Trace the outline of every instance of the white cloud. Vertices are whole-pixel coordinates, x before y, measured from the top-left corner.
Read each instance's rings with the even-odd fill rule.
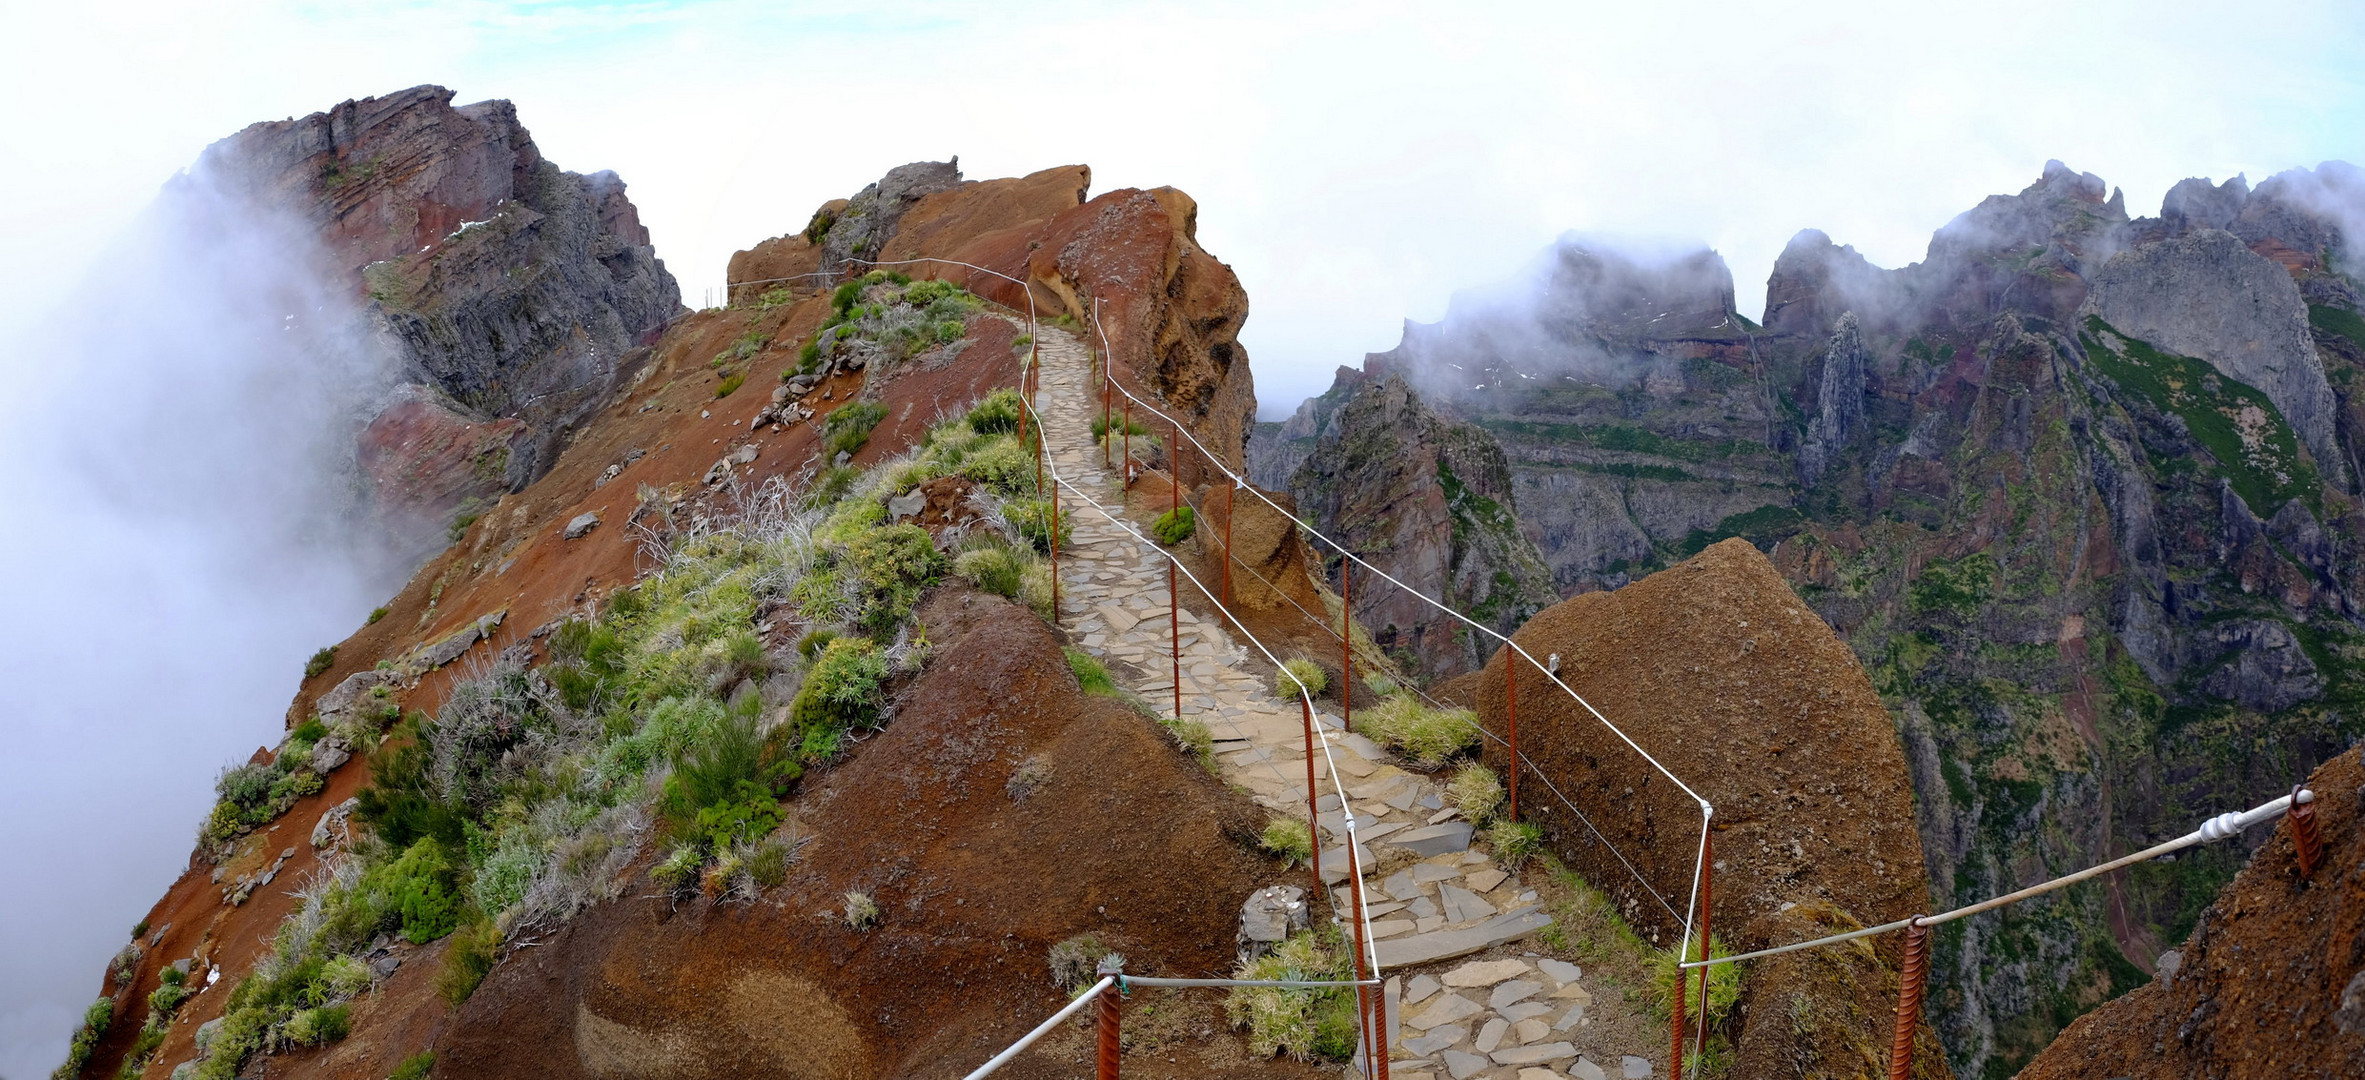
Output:
[[[1202,241],[1239,270],[1255,305],[1245,335],[1269,412],[1327,384],[1330,368],[1394,344],[1402,317],[1437,318],[1453,290],[1508,275],[1565,228],[1701,237],[1732,263],[1744,310],[1755,311],[1773,257],[1796,229],[1816,226],[1889,266],[1918,259],[1931,231],[1987,194],[2020,189],[2054,156],[2124,187],[2139,213],[2184,175],[2265,174],[2330,157],[2365,158],[2359,15],[2339,4],[2050,3],[1769,5],[1267,3],[962,5],[911,1],[883,9],[780,3],[331,3],[32,5],[12,0],[0,40],[0,89],[14,107],[0,159],[0,341],[10,341],[62,298],[166,176],[243,123],[319,110],[343,99],[439,81],[467,100],[511,97],[550,158],[575,170],[619,170],[690,299],[719,284],[730,251],[803,224],[811,208],[909,160],[959,154],[970,177],[1009,175],[1069,161],[1094,165],[1097,187],[1174,184],[1200,200]],[[12,347],[0,364],[0,396],[33,368],[65,362]]]

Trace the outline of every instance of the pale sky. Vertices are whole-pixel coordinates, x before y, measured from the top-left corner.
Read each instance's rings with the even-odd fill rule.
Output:
[[[0,0],[0,92],[11,107],[0,149],[0,418],[36,399],[33,382],[90,388],[88,407],[49,419],[99,426],[133,451],[144,434],[109,405],[111,381],[135,376],[25,341],[74,289],[118,284],[103,258],[165,179],[237,128],[432,81],[471,101],[510,98],[547,156],[568,169],[619,171],[689,302],[719,285],[730,252],[804,224],[811,210],[904,162],[957,155],[973,180],[1080,162],[1093,166],[1096,190],[1173,184],[1199,200],[1201,243],[1236,268],[1254,305],[1244,334],[1268,416],[1327,386],[1331,369],[1396,344],[1401,319],[1437,319],[1453,291],[1506,277],[1563,230],[1700,239],[1732,265],[1743,312],[1756,315],[1773,258],[1797,229],[1818,227],[1890,267],[1919,259],[1932,231],[1988,194],[2019,191],[2054,157],[2125,188],[2131,212],[2151,214],[2174,181],[2365,158],[2365,17],[2354,3],[1639,4],[1161,3],[896,4],[345,2],[37,4]],[[369,597],[323,595],[240,632],[202,618],[245,586],[225,577],[174,603],[180,622],[156,628],[131,594],[88,673],[63,673],[0,654],[0,680],[101,679],[156,654],[166,631],[209,641],[172,678],[220,683],[66,739],[66,717],[0,715],[1,751],[59,790],[16,790],[1,859],[23,887],[1,895],[0,1013],[0,1077],[46,1073],[124,932],[179,870],[216,766],[272,739],[308,645],[348,626]],[[127,327],[163,354],[138,379],[205,378],[171,363],[191,322]],[[149,568],[209,565],[177,551],[175,534],[130,529],[112,542],[156,548]],[[52,490],[22,458],[0,462],[2,490]],[[37,620],[23,596],[0,591],[0,626]],[[123,286],[123,311],[151,309],[153,282]],[[201,569],[159,577],[159,589],[187,587]],[[105,567],[42,568],[56,582]]]

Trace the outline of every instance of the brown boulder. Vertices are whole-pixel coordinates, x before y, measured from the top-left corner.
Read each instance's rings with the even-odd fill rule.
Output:
[[[1583,594],[1544,610],[1513,636],[1539,662],[1558,656],[1559,678],[1715,807],[1713,935],[1739,952],[1928,911],[1929,899],[1907,765],[1888,712],[1848,647],[1794,595],[1763,554],[1736,538],[1617,591]],[[1700,832],[1699,806],[1535,667],[1522,663],[1517,697],[1522,751],[1532,766],[1522,777],[1520,807],[1567,863],[1608,894],[1639,933],[1670,949],[1680,934]],[[1895,984],[1867,977],[1821,978],[1819,961],[1760,964],[1747,974],[1738,1076],[1808,1075],[1801,1064],[1861,1039],[1823,1044],[1789,1031],[1792,1011],[1803,1007],[1863,1024],[1886,1023]],[[1475,704],[1491,731],[1507,731],[1502,649],[1476,677]],[[1890,972],[1895,939],[1880,942],[1880,972]],[[1846,1076],[1863,1065],[1840,1060],[1820,1063]],[[1488,745],[1488,764],[1503,771],[1501,748]],[[1800,912],[1822,912],[1814,926]]]

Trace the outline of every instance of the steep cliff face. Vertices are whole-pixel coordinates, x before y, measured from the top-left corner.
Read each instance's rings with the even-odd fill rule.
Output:
[[[423,85],[387,97],[358,99],[300,119],[256,124],[209,148],[196,168],[275,206],[291,208],[316,223],[333,274],[366,299],[376,328],[397,353],[414,390],[398,395],[363,435],[364,468],[394,526],[431,539],[457,508],[521,487],[548,470],[571,427],[602,405],[645,355],[654,334],[681,311],[677,285],[659,261],[618,176],[608,171],[579,176],[544,159],[508,101],[452,106],[452,91]]]
[[[1310,454],[1281,484],[1301,510],[1380,569],[1403,580],[1445,583],[1442,599],[1505,634],[1557,599],[1545,566],[1519,524],[1521,516],[1503,451],[1477,427],[1441,420],[1401,376],[1392,373],[1369,378],[1344,370],[1334,391],[1304,404],[1290,424],[1313,431]],[[1482,662],[1490,643],[1411,595],[1366,575],[1355,599],[1355,618],[1369,627],[1377,644],[1414,670],[1440,676],[1458,674]]]
[[[2190,937],[2166,956],[2154,981],[2082,1017],[2061,1034],[2021,1075],[2024,1080],[2211,1078],[2217,1080],[2348,1077],[2365,1074],[2365,860],[2365,769],[2355,748],[2316,769],[2306,782],[2313,791],[2322,862],[2303,876],[2290,822],[2258,827],[2262,842],[2241,872],[2199,918]]]
[[[1388,361],[1423,371],[1439,413],[1483,425],[1507,450],[1522,509],[1564,594],[1615,585],[1729,535],[1753,539],[1866,663],[1906,742],[1937,905],[1980,899],[2183,832],[2194,809],[2252,805],[2365,732],[2353,661],[2365,648],[2355,603],[2365,522],[2355,507],[2365,333],[2348,229],[2365,220],[2365,183],[2345,164],[2288,172],[2257,186],[2187,181],[2153,218],[2132,219],[2102,180],[2055,163],[2019,195],[1992,197],[1937,232],[1922,263],[1884,271],[1819,232],[1801,232],[1773,268],[1764,325],[1713,322],[1714,275],[1683,293],[1638,258],[1615,287],[1556,269],[1567,247],[1522,286],[1527,305],[1459,301],[1440,328],[1414,327]],[[2119,880],[1950,926],[1939,938],[1932,1015],[1961,1074],[2005,1075],[2080,1012],[2137,984],[2237,867],[2242,852],[2225,848],[2138,870]],[[1557,316],[1595,304],[1554,295],[1565,288],[1600,289],[1614,312],[1647,294],[1655,323]],[[1257,452],[1276,462],[1293,451],[1279,439]]]

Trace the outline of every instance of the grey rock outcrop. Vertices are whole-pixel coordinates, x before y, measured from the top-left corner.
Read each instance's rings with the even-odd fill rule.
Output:
[[[2117,254],[2095,274],[2085,309],[2119,330],[2167,350],[2206,361],[2224,375],[2254,387],[2266,395],[2334,483],[2347,486],[2335,434],[2338,406],[2309,332],[2309,311],[2289,273],[2274,261],[2257,254],[2231,233],[2210,227]]]
[[[1842,315],[1825,351],[1818,392],[1818,407],[1799,452],[1799,470],[1802,483],[1811,485],[1818,481],[1829,467],[1837,454],[1863,426],[1866,379],[1870,358],[1856,317],[1852,312]]]
[[[832,274],[843,271],[850,259],[877,259],[886,242],[893,237],[904,213],[927,195],[951,189],[961,182],[957,155],[950,162],[916,162],[897,167],[850,199],[844,208],[834,211],[821,240],[820,270]]]
[[[2273,620],[2247,620],[2221,625],[2214,636],[2218,647],[2230,649],[2232,655],[2198,684],[2201,692],[2263,712],[2275,712],[2320,695],[2326,682],[2292,631],[2285,623]]]

